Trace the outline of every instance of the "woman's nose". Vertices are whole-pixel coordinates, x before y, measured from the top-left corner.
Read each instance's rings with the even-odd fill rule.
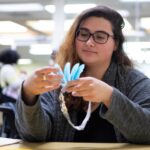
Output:
[[[88,40],[86,42],[87,45],[90,46],[94,46],[95,44],[95,42],[92,36],[90,36]]]

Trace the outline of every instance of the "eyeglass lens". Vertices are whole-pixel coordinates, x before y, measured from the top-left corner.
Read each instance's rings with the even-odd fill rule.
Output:
[[[99,44],[106,43],[108,39],[108,38],[110,35],[109,34],[104,32],[105,31],[97,31],[94,33],[93,34],[89,32],[90,31],[86,29],[82,29],[82,28],[78,30],[77,35],[77,39],[81,41],[85,42],[89,40],[90,36],[92,36],[93,40],[97,43],[101,43]]]

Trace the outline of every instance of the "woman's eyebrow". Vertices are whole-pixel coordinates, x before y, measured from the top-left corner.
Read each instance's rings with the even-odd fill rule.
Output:
[[[100,32],[108,33],[107,31],[100,29],[102,30],[97,30],[93,32],[90,31],[91,30],[85,27],[81,27],[78,29],[83,29],[89,31],[91,33]]]

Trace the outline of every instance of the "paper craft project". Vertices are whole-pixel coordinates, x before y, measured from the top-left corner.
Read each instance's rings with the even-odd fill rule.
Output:
[[[72,122],[69,115],[68,110],[66,106],[63,93],[66,91],[64,90],[66,85],[67,85],[68,81],[75,80],[79,78],[84,69],[85,65],[83,64],[81,65],[78,63],[73,66],[72,71],[71,68],[69,61],[68,64],[67,62],[64,68],[64,71],[62,71],[62,70],[58,64],[55,65],[55,67],[58,67],[60,69],[59,74],[61,74],[63,76],[62,85],[63,88],[62,89],[59,97],[61,110],[64,116],[67,120],[70,125],[74,128],[78,130],[83,130],[85,127],[91,115],[91,102],[89,102],[88,107],[87,113],[83,121],[80,126],[75,126]]]
[[[79,78],[81,73],[82,73],[85,67],[85,65],[83,64],[81,65],[78,63],[73,66],[72,70],[71,71],[71,66],[69,62],[67,63],[66,64],[64,68],[64,71],[62,71],[62,70],[58,64],[55,65],[55,67],[58,67],[60,69],[59,74],[63,76],[62,87],[67,86],[65,85],[69,82],[67,81],[75,80]]]

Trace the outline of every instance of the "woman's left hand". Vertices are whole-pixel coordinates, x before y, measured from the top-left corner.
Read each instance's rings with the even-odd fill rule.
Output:
[[[106,106],[110,106],[109,105],[111,101],[111,99],[113,88],[111,86],[104,82],[95,78],[91,77],[83,77],[73,81],[68,82],[68,83],[65,89],[66,89],[66,92],[72,93],[73,96],[82,97],[86,101],[98,102],[96,103],[103,102]]]

